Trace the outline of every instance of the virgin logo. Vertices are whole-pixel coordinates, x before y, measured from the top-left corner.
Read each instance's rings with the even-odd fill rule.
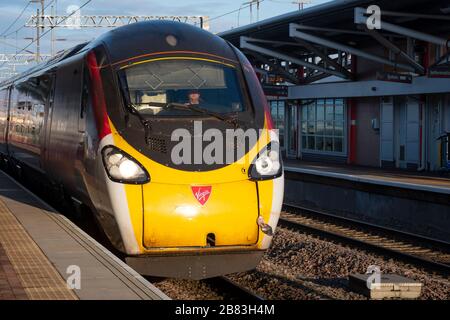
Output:
[[[212,187],[210,186],[192,186],[191,188],[194,195],[201,205],[204,205],[208,200],[211,194],[211,191]]]

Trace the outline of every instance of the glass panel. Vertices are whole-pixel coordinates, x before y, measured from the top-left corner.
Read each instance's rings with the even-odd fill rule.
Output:
[[[284,101],[283,103],[279,102],[278,105],[278,113],[277,124],[277,128],[279,131],[279,135],[280,147],[284,148],[285,147],[284,142],[284,136],[285,132],[284,127],[285,129],[284,112]]]
[[[335,120],[342,121],[344,120],[344,109],[343,105],[336,105],[335,110]]]
[[[282,126],[284,127],[285,118],[284,114],[285,114],[284,102],[282,105],[280,102],[278,109],[278,120],[280,128]]]
[[[337,152],[343,152],[343,139],[341,138],[334,138],[334,151]]]
[[[325,120],[325,109],[324,105],[317,105],[317,120]]]
[[[315,134],[316,130],[315,129],[315,122],[308,122],[308,126],[307,124],[308,130],[308,134]]]
[[[302,123],[302,135],[307,133],[307,123],[308,122],[304,121]]]
[[[303,149],[314,150],[320,152],[335,152],[340,153],[344,152],[345,126],[345,99],[317,99],[314,103],[303,106],[301,112],[303,121],[301,122],[302,138],[301,144]]]
[[[311,121],[315,120],[315,105],[308,105],[308,120]]]
[[[334,134],[335,136],[339,137],[343,137],[344,135],[344,122],[342,121],[335,121]]]
[[[319,135],[324,135],[325,133],[325,125],[324,121],[317,121],[316,130],[316,134]]]
[[[325,150],[324,149],[324,139],[325,138],[317,136],[319,137],[316,137],[316,150],[321,151]]]
[[[325,135],[333,135],[333,122],[331,121],[327,121],[325,124]]]
[[[308,136],[307,139],[308,140],[308,144],[307,149],[314,150],[315,148],[315,140],[314,136]]]
[[[144,63],[129,67],[119,72],[120,82],[123,87],[123,93],[128,96],[130,103],[145,116],[175,116],[186,113],[193,113],[193,111],[187,110],[180,111],[173,108],[166,108],[167,104],[174,103],[192,105],[214,112],[224,114],[244,111],[245,109],[241,86],[235,68],[205,61],[195,60],[172,59]]]
[[[306,121],[308,119],[307,116],[308,106],[306,105],[304,106],[302,106],[302,116],[301,114],[302,119],[300,120]]]
[[[333,151],[333,139],[330,137],[325,137],[325,151]]]
[[[343,105],[344,103],[344,99],[336,99],[334,100],[335,102],[336,107],[338,105]]]
[[[326,120],[334,120],[334,110],[333,105],[326,105]]]
[[[278,128],[278,121],[277,116],[278,118],[278,111],[277,113],[278,108],[277,103],[276,101],[272,101],[271,104],[271,112],[272,118],[274,122],[275,127]]]

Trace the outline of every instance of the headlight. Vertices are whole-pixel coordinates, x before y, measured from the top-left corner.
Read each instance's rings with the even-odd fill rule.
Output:
[[[103,163],[109,178],[115,182],[130,184],[144,184],[150,181],[150,177],[148,173],[143,166],[132,157],[123,151],[113,146],[106,146],[102,151]]]
[[[250,179],[255,180],[262,180],[273,179],[278,177],[282,175],[282,164],[279,152],[279,146],[277,142],[272,142],[263,150],[259,154],[253,162],[250,167],[249,174]]]

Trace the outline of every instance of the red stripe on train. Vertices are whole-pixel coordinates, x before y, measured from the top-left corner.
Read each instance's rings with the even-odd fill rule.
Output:
[[[90,76],[90,84],[93,107],[94,115],[98,132],[98,135],[100,140],[107,135],[111,133],[111,130],[106,109],[106,104],[100,70],[98,66],[96,57],[94,52],[92,51],[87,54],[87,60],[88,68]]]

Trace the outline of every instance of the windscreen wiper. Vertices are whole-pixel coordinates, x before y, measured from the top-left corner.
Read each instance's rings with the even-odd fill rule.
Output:
[[[139,120],[144,128],[145,136],[145,142],[147,143],[148,139],[151,129],[150,121],[145,118],[140,112],[136,106],[130,100],[129,96],[129,92],[127,92],[126,80],[123,76],[119,75],[120,88],[122,92],[123,96],[123,100],[125,107],[125,111],[128,113],[125,115],[126,121],[127,124],[128,122],[128,117],[130,113],[137,116]]]
[[[145,138],[146,142],[147,142],[151,129],[151,125],[149,120],[144,117],[137,108],[132,102],[128,102],[127,101],[126,106],[130,113],[138,117],[139,120],[144,128],[145,134]]]
[[[237,119],[229,117],[226,117],[219,113],[214,112],[201,108],[195,106],[191,104],[172,103],[168,103],[165,107],[166,108],[172,108],[177,109],[194,111],[195,112],[208,115],[218,119],[224,122],[232,124],[235,128],[237,127],[238,123],[237,124]]]

